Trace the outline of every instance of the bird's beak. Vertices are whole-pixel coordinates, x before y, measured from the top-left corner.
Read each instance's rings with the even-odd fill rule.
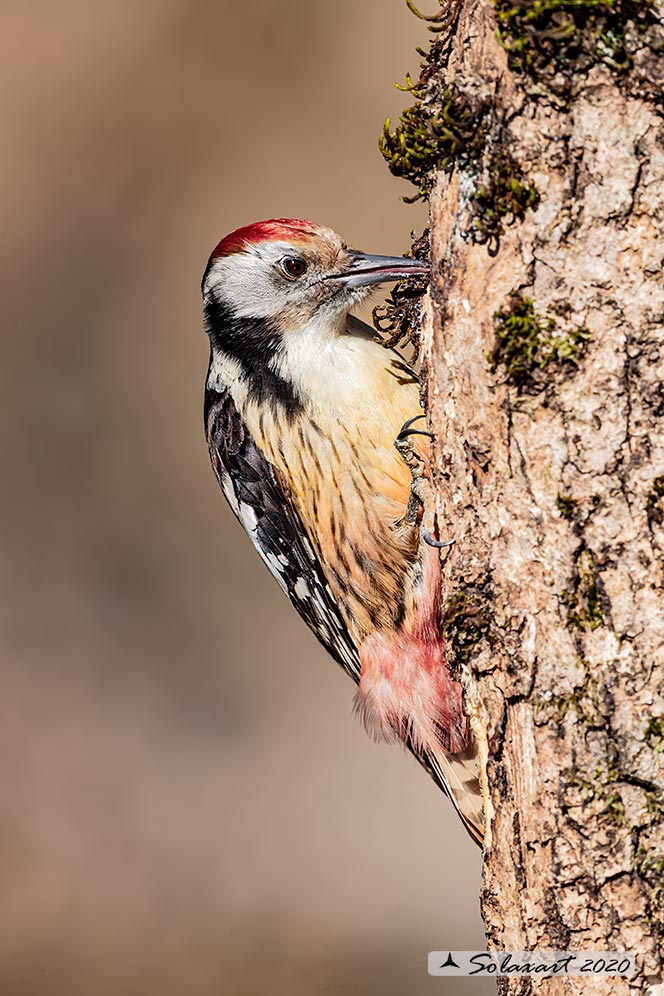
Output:
[[[391,281],[398,281],[412,277],[428,275],[430,271],[429,264],[423,261],[409,258],[374,255],[352,252],[350,265],[347,270],[330,275],[327,279],[333,279],[343,283],[346,287],[353,288]]]

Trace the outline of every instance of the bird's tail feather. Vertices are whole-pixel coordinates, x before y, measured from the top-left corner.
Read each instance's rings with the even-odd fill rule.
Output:
[[[443,749],[428,749],[423,758],[435,781],[449,797],[454,805],[471,837],[481,847],[484,839],[485,821],[478,749],[473,737],[463,751],[448,755]]]

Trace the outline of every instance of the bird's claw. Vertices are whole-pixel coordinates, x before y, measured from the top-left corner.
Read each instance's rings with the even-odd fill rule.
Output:
[[[422,413],[407,420],[402,427],[396,438],[396,442],[399,442],[414,434],[423,435],[433,439],[433,434],[426,430],[416,429],[411,428],[414,422],[425,417]]]
[[[424,529],[422,536],[425,543],[430,546],[439,549],[450,548],[456,541],[454,538],[446,541],[435,540],[428,531]]]

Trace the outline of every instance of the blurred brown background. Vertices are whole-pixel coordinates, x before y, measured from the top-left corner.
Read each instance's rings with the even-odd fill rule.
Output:
[[[480,859],[444,801],[415,763],[394,749],[372,745],[351,715],[352,687],[292,612],[225,507],[210,469],[203,441],[201,403],[208,348],[200,326],[199,281],[209,249],[222,235],[245,222],[277,215],[309,217],[338,229],[351,243],[382,254],[403,252],[425,212],[398,202],[405,188],[390,176],[375,146],[382,119],[405,104],[391,83],[419,64],[413,47],[426,41],[425,26],[398,0],[289,0],[4,0],[0,70],[3,127],[1,276],[4,316],[2,546],[3,663],[0,702],[0,996],[244,996],[250,994],[447,994],[492,991],[486,983],[432,979],[425,974],[428,949],[483,946],[477,899]]]

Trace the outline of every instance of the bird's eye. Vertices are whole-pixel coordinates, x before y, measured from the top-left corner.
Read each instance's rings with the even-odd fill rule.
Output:
[[[307,265],[305,261],[298,257],[287,257],[282,261],[282,265],[287,274],[293,277],[299,277],[306,271]]]

